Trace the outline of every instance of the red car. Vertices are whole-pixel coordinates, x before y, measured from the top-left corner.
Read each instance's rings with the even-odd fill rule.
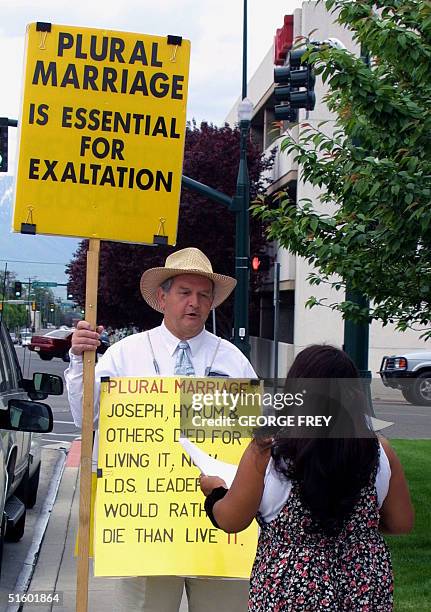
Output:
[[[44,335],[33,335],[31,341],[28,347],[31,350],[37,352],[42,360],[50,360],[54,357],[62,358],[66,363],[70,360],[69,355],[69,350],[71,347],[71,340],[74,329],[55,329]],[[97,350],[98,353],[104,353],[109,346],[109,342],[102,337],[101,339],[101,343]]]
[[[71,346],[71,339],[73,330],[67,330],[55,329],[44,335],[33,335],[30,343],[27,347],[32,351],[37,352],[42,360],[50,360],[54,357],[58,357],[63,359],[63,361],[69,361],[69,350]]]

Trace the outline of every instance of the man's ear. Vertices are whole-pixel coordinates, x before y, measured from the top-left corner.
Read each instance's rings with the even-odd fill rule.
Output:
[[[166,295],[164,291],[159,287],[157,291],[157,299],[158,305],[161,311],[164,312],[165,306]]]

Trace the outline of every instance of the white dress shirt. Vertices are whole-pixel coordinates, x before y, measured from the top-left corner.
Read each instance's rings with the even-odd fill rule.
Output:
[[[151,330],[129,336],[112,345],[99,360],[95,369],[95,428],[97,429],[99,409],[100,379],[105,376],[116,377],[133,377],[174,376],[174,371],[179,340],[163,324]],[[213,376],[236,378],[258,378],[250,363],[240,350],[231,343],[218,337],[204,329],[196,336],[188,340],[191,359],[197,377],[204,377],[209,367]],[[83,369],[82,357],[70,353],[70,363],[64,374],[70,407],[75,424],[80,427],[82,423]],[[97,468],[98,430],[96,433],[93,454],[93,470]]]

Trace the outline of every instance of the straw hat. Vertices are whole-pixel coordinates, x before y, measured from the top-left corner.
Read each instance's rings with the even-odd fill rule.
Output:
[[[236,286],[236,280],[232,277],[219,274],[213,272],[211,263],[204,253],[196,248],[190,247],[175,252],[167,257],[164,267],[152,268],[144,272],[141,278],[140,285],[141,292],[146,302],[155,310],[162,312],[159,307],[157,296],[157,290],[167,279],[184,274],[192,274],[202,276],[208,278],[214,282],[214,298],[212,306],[214,308],[221,304],[230,294]]]

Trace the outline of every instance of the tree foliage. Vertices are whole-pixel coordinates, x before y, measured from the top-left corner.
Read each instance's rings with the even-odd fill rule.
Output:
[[[14,304],[8,303],[8,300],[14,300],[16,297],[14,293],[14,285],[18,275],[13,271],[8,271],[5,279],[5,271],[0,271],[0,302],[2,301],[4,292],[3,320],[8,328],[12,331],[30,325],[33,315],[29,315],[27,304]],[[55,297],[53,291],[49,288],[35,287],[31,287],[30,297],[28,291],[29,284],[22,281],[21,299],[27,303],[35,301],[37,305],[37,309],[42,312],[42,319],[45,321],[48,317],[48,312],[49,304],[55,302]],[[62,318],[58,317],[59,321]]]
[[[198,247],[210,258],[214,271],[234,276],[235,215],[220,204],[215,203],[191,191],[182,189],[177,242],[177,247],[149,246],[102,241],[100,254],[98,318],[102,324],[118,327],[134,324],[144,329],[150,328],[161,321],[160,315],[147,306],[140,295],[139,282],[143,271],[152,267],[163,266],[167,255],[175,250],[190,246]],[[239,160],[239,130],[202,123],[199,127],[193,124],[187,128],[183,173],[192,178],[232,196],[235,192]],[[85,286],[87,241],[82,241],[66,271],[69,275],[73,294],[79,304],[83,305],[85,301]],[[248,161],[251,184],[251,198],[256,197],[263,189],[262,171],[271,163],[262,159],[257,148],[250,143]],[[231,298],[217,310],[218,332],[228,336],[232,327],[231,323],[233,299]],[[251,249],[256,252],[261,250],[265,242],[261,221],[251,219]]]
[[[5,278],[5,273],[2,269],[0,272],[0,301],[3,304],[0,316],[2,320],[11,331],[27,324],[27,313],[24,305],[11,304],[7,303],[9,299],[15,299],[15,295],[13,293],[13,288],[16,278],[16,274],[12,271],[7,271]]]
[[[10,331],[13,331],[27,325],[28,317],[27,312],[24,305],[16,305],[12,304],[4,303],[2,313],[0,313],[0,317]],[[0,303],[2,300],[2,296],[0,293]]]
[[[284,198],[276,211],[261,205],[256,205],[256,214],[270,224],[269,237],[280,241],[283,246],[306,258],[318,271],[308,279],[315,284],[325,282],[338,289],[347,283],[349,287],[366,295],[373,302],[369,312],[348,301],[330,304],[346,317],[356,320],[377,319],[385,323],[394,322],[403,330],[416,324],[427,325],[431,322],[431,33],[431,3],[418,0],[356,1],[346,0],[325,0],[326,9],[335,12],[337,21],[351,31],[355,40],[367,54],[362,59],[345,50],[323,47],[317,51],[310,49],[308,57],[329,88],[325,103],[337,115],[333,133],[320,123],[317,128],[307,124],[302,125],[298,141],[289,135],[283,142],[284,150],[293,152],[302,170],[302,178],[321,190],[320,200],[329,212],[317,212],[311,201],[303,200],[296,205]],[[310,298],[309,306],[319,302],[316,298]],[[342,279],[334,281],[334,273]]]

